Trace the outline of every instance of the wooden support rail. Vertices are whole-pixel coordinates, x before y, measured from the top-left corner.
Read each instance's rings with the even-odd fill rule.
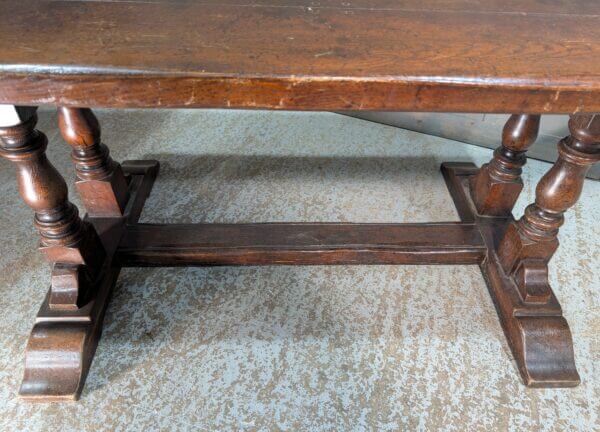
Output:
[[[359,264],[478,264],[485,257],[486,247],[476,225],[460,223],[399,224],[345,224],[323,223],[265,223],[261,224],[216,224],[170,225],[139,224],[128,227],[117,251],[116,260],[123,266],[182,266],[205,265],[269,265],[278,264],[309,265]]]

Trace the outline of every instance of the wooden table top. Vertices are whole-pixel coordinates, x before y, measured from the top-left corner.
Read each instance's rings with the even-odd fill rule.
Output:
[[[7,0],[0,3],[0,103],[125,107],[214,107],[333,110],[402,110],[425,111],[563,113],[600,111],[600,0],[232,0],[141,0],[85,1]]]

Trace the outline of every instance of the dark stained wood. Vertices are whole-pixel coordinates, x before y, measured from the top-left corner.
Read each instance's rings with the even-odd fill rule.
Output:
[[[417,0],[399,2],[392,0],[330,1],[288,0],[264,2],[180,1],[85,1],[13,0],[0,3],[0,104],[129,107],[214,107],[325,110],[393,110],[469,112],[547,113],[600,112],[600,19],[595,2],[580,0],[473,1]]]
[[[93,227],[79,218],[78,210],[68,199],[67,186],[63,178],[49,161],[45,153],[48,142],[44,134],[35,129],[37,117],[34,111],[29,111],[22,121],[14,126],[0,127],[0,155],[15,164],[20,193],[26,204],[35,212],[34,223],[40,234],[40,250],[44,253],[47,260],[53,265],[50,303],[52,307],[62,309],[75,309],[87,295],[93,280],[97,276],[104,257],[103,248]]]
[[[474,214],[477,213],[472,204],[472,201],[467,198],[468,193],[465,192],[462,186],[465,177],[457,174],[465,171],[469,172],[472,168],[472,164],[463,162],[446,162],[441,165],[441,171],[448,189],[453,200],[459,217],[462,222],[469,223],[475,223],[475,219]]]
[[[504,272],[499,258],[496,253],[497,245],[509,226],[514,223],[512,216],[483,216],[478,214],[469,193],[469,183],[479,170],[472,164],[442,164],[442,171],[446,178],[454,180],[447,183],[457,206],[467,212],[470,208],[472,213],[467,219],[473,219],[483,235],[487,248],[486,257],[480,266],[500,319],[504,331],[524,382],[529,387],[569,387],[578,385],[580,381],[575,365],[571,333],[557,300],[549,286],[544,291],[544,295],[531,298],[523,298],[521,289],[514,278]]]
[[[58,123],[63,137],[68,144],[73,147],[72,158],[76,166],[78,180],[76,186],[89,215],[96,217],[109,216],[117,217],[123,214],[125,204],[128,200],[127,187],[121,166],[110,158],[108,147],[101,143],[99,123],[90,109],[58,107]]]
[[[570,330],[548,282],[547,265],[558,245],[557,234],[566,210],[578,200],[587,168],[600,158],[600,69],[600,18],[597,2],[584,0],[352,0],[253,0],[114,0],[8,0],[0,4],[0,105],[0,129],[0,155],[15,163],[22,198],[34,211],[43,251],[53,266],[51,288],[39,313],[28,346],[21,395],[32,400],[58,400],[78,398],[101,333],[103,315],[121,266],[191,265],[479,263],[523,379],[531,387],[575,386],[580,380],[575,367]],[[512,113],[493,160],[478,171],[471,163],[443,164],[442,171],[462,222],[435,224],[338,224],[150,225],[136,224],[159,167],[155,161],[132,161],[119,167],[101,141],[99,124],[89,107],[185,107],[320,110],[390,110]],[[510,214],[522,187],[521,173],[526,151],[538,134],[540,114],[571,113],[570,135],[559,144],[559,160],[538,185],[536,199],[518,222]],[[76,184],[90,217],[80,220],[76,207],[68,201],[66,182],[45,157],[46,137],[35,129],[37,104],[58,105],[60,132],[72,148],[78,179]]]
[[[515,222],[511,215],[481,215],[471,197],[473,179],[482,173],[471,164],[459,163],[443,164],[442,171],[462,222],[426,224],[328,224],[320,223],[156,225],[136,223],[159,167],[156,162],[133,161],[122,165],[128,176],[129,200],[123,207],[123,216],[95,217],[75,223],[94,226],[107,255],[96,279],[89,279],[90,288],[84,302],[73,287],[79,285],[80,273],[58,261],[53,276],[53,285],[40,311],[28,345],[21,395],[27,399],[44,401],[73,399],[79,396],[101,332],[103,314],[121,266],[234,265],[291,264],[480,264],[503,327],[525,383],[533,387],[562,387],[575,385],[580,381],[575,366],[570,331],[559,304],[547,282],[547,259],[533,259],[522,251],[549,251],[546,244],[553,244],[562,213],[574,203],[580,191],[586,167],[598,159],[598,115],[574,115],[570,123],[571,136],[561,142],[559,162],[540,183],[536,202],[521,221]],[[28,157],[25,172],[47,163],[36,154],[37,159],[25,155],[46,142],[33,129],[34,122],[23,121],[19,126],[2,128],[4,150],[11,158],[20,148],[18,162]],[[76,147],[83,143],[99,143],[99,131],[89,110],[63,110],[63,132]],[[505,131],[504,146],[516,150],[525,147],[532,141],[537,120],[529,117],[513,116]],[[521,224],[540,238],[511,237],[512,231],[520,235]],[[95,167],[106,167],[108,156],[97,150],[101,164],[89,164]],[[49,182],[62,191],[64,181],[58,176]],[[511,175],[521,168],[512,160]],[[31,205],[41,212],[47,206]],[[60,198],[57,209],[65,207]],[[91,201],[92,208],[103,205]]]
[[[453,223],[439,224],[342,224],[320,223],[273,223],[269,224],[208,224],[186,225],[159,225],[141,224],[130,227],[125,234],[117,252],[117,258],[121,266],[180,266],[203,265],[321,265],[344,264],[475,264],[481,262],[486,252],[480,233],[474,225]]]
[[[114,253],[126,224],[136,222],[156,176],[159,164],[154,161],[137,161],[133,164],[124,163],[124,170],[130,176],[129,189],[129,200],[123,217],[86,218],[86,221],[96,229],[107,253],[107,258],[102,268],[101,277],[96,280],[91,295],[85,303],[76,308],[58,310],[51,305],[52,292],[48,294],[39,312],[27,346],[25,357],[25,370],[19,394],[24,399],[39,402],[49,402],[75,400],[79,398],[101,334],[103,318],[113,288],[119,274],[120,268],[113,260]]]
[[[517,222],[512,222],[498,247],[498,254],[503,270],[517,281],[522,294],[526,297],[537,298],[549,289],[547,278],[547,264],[558,247],[557,233],[564,220],[564,212],[575,204],[581,193],[587,171],[592,165],[600,160],[600,115],[573,115],[569,123],[571,135],[559,143],[559,156],[557,161],[541,180],[537,187],[535,203],[526,208],[524,216]]]
[[[473,178],[471,184],[471,195],[479,214],[495,216],[510,215],[523,187],[523,183],[521,179],[522,168],[526,162],[526,150],[537,140],[540,124],[540,115],[512,115],[507,122],[503,130],[502,139],[502,145],[494,151],[494,156],[491,162],[482,166],[478,175]]]
[[[19,189],[22,197],[26,204],[35,211],[35,224],[41,236],[41,245],[46,251],[55,246],[59,248],[79,243],[83,237],[84,228],[75,206],[68,201],[67,185],[62,177],[46,157],[47,140],[46,136],[35,128],[38,117],[34,114],[18,125],[0,128],[0,155],[15,164]],[[62,257],[76,264],[84,264],[85,260],[77,251],[67,257]]]

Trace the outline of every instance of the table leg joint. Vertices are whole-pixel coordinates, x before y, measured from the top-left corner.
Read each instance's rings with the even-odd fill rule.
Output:
[[[128,201],[125,205],[124,215],[119,217],[86,217],[85,221],[95,228],[107,256],[97,275],[91,275],[83,271],[85,266],[74,264],[55,264],[52,275],[52,286],[40,309],[28,343],[25,358],[25,371],[19,394],[22,398],[33,401],[42,402],[77,400],[81,392],[101,334],[103,317],[121,267],[114,260],[114,253],[127,224],[137,222],[158,170],[158,163],[154,161],[136,161],[123,164],[125,173],[128,177]],[[87,287],[83,297],[74,295],[83,284]]]
[[[491,216],[478,214],[476,204],[472,201],[469,186],[479,171],[473,164],[442,164],[442,170],[461,217],[474,221],[481,231],[487,246],[487,254],[480,267],[497,311],[501,324],[525,385],[532,387],[567,387],[576,386],[580,381],[575,365],[571,333],[558,302],[548,283],[547,266],[545,262],[533,259],[518,262],[510,273],[505,272],[501,259],[497,254],[498,246],[514,224],[513,215]]]

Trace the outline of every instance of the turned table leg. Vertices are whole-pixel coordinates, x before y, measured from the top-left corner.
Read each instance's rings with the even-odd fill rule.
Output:
[[[93,217],[117,217],[122,216],[129,197],[127,183],[121,166],[110,158],[108,147],[101,142],[99,123],[91,110],[87,108],[75,108],[59,107],[58,112],[59,127],[65,141],[72,146],[72,158],[75,164],[78,178],[76,187],[83,201],[88,214]]]
[[[57,309],[76,309],[85,299],[89,287],[96,276],[104,258],[104,250],[93,227],[80,219],[77,208],[68,200],[67,185],[62,177],[46,157],[47,137],[35,129],[37,118],[34,109],[25,110],[14,107],[14,113],[19,123],[0,127],[0,155],[15,164],[20,192],[23,199],[35,212],[34,223],[40,234],[40,249],[53,265],[52,276],[52,287],[50,295],[50,306]]]
[[[13,162],[16,166],[20,192],[24,200],[35,212],[35,224],[41,236],[41,249],[53,266],[50,290],[39,311],[25,352],[25,372],[19,395],[27,399],[39,401],[73,400],[79,397],[101,333],[103,316],[121,267],[112,259],[127,224],[136,222],[157,174],[158,164],[154,161],[131,161],[123,169],[109,157],[107,148],[100,143],[100,131],[96,120],[89,109],[60,109],[59,114],[61,131],[72,146],[78,177],[77,187],[90,214],[83,221],[79,216],[77,208],[68,200],[67,184],[46,157],[47,138],[35,128],[37,119],[35,109],[0,105],[0,155]],[[124,169],[130,177],[125,178]]]
[[[548,263],[558,246],[557,233],[564,220],[564,212],[575,204],[581,192],[587,170],[596,162],[600,161],[600,114],[572,115],[569,123],[570,135],[559,143],[559,156],[557,161],[540,182],[537,188],[535,203],[529,206],[520,220],[514,221],[511,210],[522,187],[519,175],[525,160],[522,152],[536,139],[539,116],[512,116],[504,129],[503,146],[497,150],[492,161],[479,170],[471,163],[444,163],[441,168],[462,221],[475,224],[483,237],[488,252],[480,266],[509,344],[525,384],[532,387],[568,387],[576,385],[581,381],[576,369],[571,333],[559,303],[548,282]]]
[[[504,323],[514,353],[526,383],[533,386],[565,386],[576,385],[580,380],[575,368],[571,332],[548,283],[548,263],[558,247],[557,231],[563,223],[565,211],[576,203],[582,190],[586,173],[594,163],[600,161],[600,115],[572,115],[569,123],[570,135],[559,143],[559,157],[555,164],[543,177],[537,186],[535,203],[528,206],[522,218],[517,221],[511,221],[497,246],[497,261],[504,274],[516,289],[518,298],[513,309],[507,308],[511,315],[505,314]],[[495,293],[500,300],[507,298],[506,291]],[[492,281],[492,286],[501,286]]]
[[[555,164],[543,177],[537,186],[535,203],[528,206],[523,217],[518,221],[511,223],[498,248],[498,254],[502,267],[507,274],[515,278],[525,301],[545,298],[547,289],[547,264],[558,247],[557,233],[564,220],[564,213],[577,202],[582,190],[587,171],[596,162],[600,161],[600,114],[594,115],[572,115],[569,124],[571,135],[559,142],[559,157]]]
[[[502,137],[502,145],[495,150],[493,159],[489,163],[482,166],[478,174],[472,178],[470,185],[472,199],[480,215],[495,216],[505,216],[510,215],[513,208],[523,187],[521,176],[522,168],[526,162],[526,151],[537,139],[540,123],[540,115],[512,115],[504,127]]]

